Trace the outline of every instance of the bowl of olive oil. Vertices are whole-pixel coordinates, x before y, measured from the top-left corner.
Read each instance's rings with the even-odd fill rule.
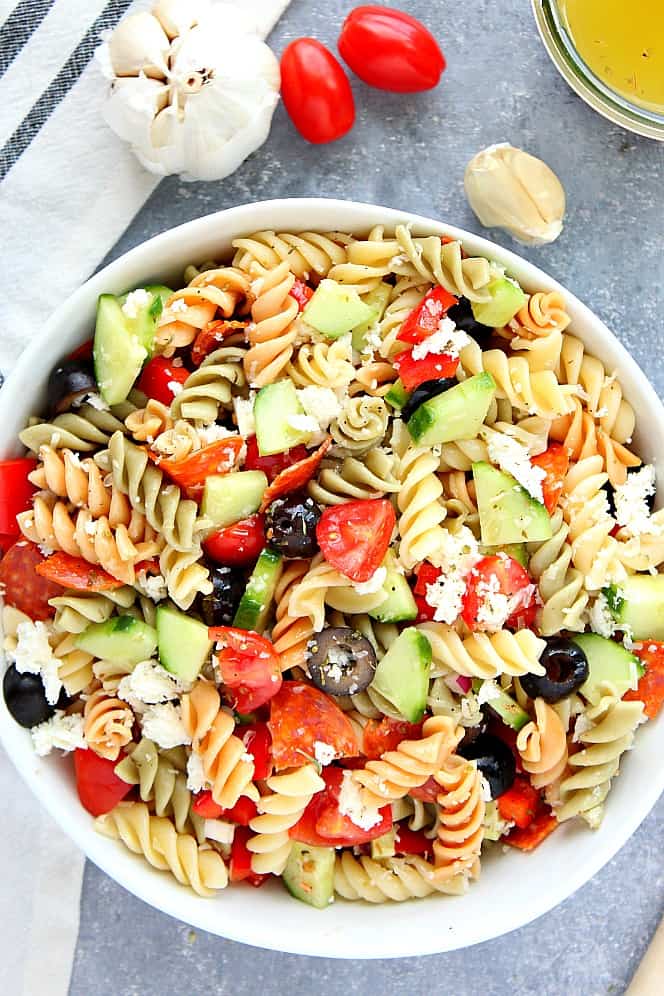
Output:
[[[540,35],[555,65],[571,87],[594,109],[616,123],[638,134],[664,141],[664,0],[536,0],[531,0]]]

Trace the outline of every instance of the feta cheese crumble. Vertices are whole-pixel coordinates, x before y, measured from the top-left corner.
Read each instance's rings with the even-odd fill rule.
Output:
[[[184,686],[174,677],[167,672],[158,662],[151,660],[147,660],[137,663],[132,672],[121,679],[118,688],[118,697],[129,703],[134,708],[140,710],[143,705],[152,705],[166,702],[177,698],[184,690]]]
[[[110,411],[110,407],[101,397],[98,393],[93,392],[85,396],[84,401],[91,407],[98,411]],[[80,460],[78,465],[80,467]]]
[[[504,471],[512,475],[523,488],[535,499],[541,503],[544,501],[542,484],[546,476],[544,469],[533,465],[527,448],[507,434],[493,430],[485,426],[481,429],[481,434],[487,445],[488,455],[492,463],[496,464]]]
[[[441,569],[442,573],[436,581],[426,587],[425,600],[434,610],[434,621],[450,624],[456,620],[462,609],[462,601],[466,588],[466,576],[480,558],[479,548],[476,538],[468,527],[464,526],[454,533],[444,529],[442,545],[432,558],[432,562]]]
[[[137,289],[128,294],[126,300],[122,306],[122,311],[125,316],[131,319],[136,319],[140,310],[148,306],[151,302],[152,296],[146,289]]]
[[[345,771],[343,776],[338,799],[338,805],[340,814],[348,817],[354,825],[364,830],[369,830],[381,822],[381,818],[378,808],[369,806],[364,802],[361,789],[357,782],[353,779],[351,771]]]
[[[659,523],[653,522],[648,499],[655,494],[655,468],[651,465],[645,465],[638,471],[628,474],[625,483],[616,487],[614,494],[615,515],[619,525],[626,527],[634,537],[646,533],[662,533],[662,527]]]
[[[482,705],[498,698],[500,698],[501,692],[494,680],[484,680],[481,685],[477,693],[476,698],[478,705]]]
[[[315,760],[322,766],[328,766],[337,756],[336,750],[333,746],[321,741],[315,740],[313,746]]]
[[[457,359],[460,351],[470,342],[470,338],[465,331],[456,328],[455,323],[447,317],[443,317],[439,323],[438,330],[428,337],[422,342],[413,346],[412,355],[413,360],[419,360],[430,354],[445,354]]]
[[[187,761],[187,788],[192,792],[197,793],[209,788],[210,783],[205,774],[203,762],[199,754],[192,752]]]
[[[354,584],[355,591],[359,595],[369,595],[380,591],[384,584],[387,576],[387,569],[382,566],[377,568],[367,581]]]
[[[58,674],[59,660],[54,657],[49,640],[50,632],[45,623],[40,621],[34,622],[27,620],[19,624],[16,631],[17,643],[10,655],[19,673],[32,673],[40,676],[44,687],[47,702],[53,706],[57,703],[62,687],[62,683]]]
[[[602,592],[595,600],[590,609],[588,615],[589,623],[592,631],[597,634],[605,638],[609,639],[615,634],[615,621],[611,612],[605,595]]]
[[[235,824],[219,819],[206,819],[204,825],[204,830],[205,838],[224,844],[230,845],[233,841],[235,830]]]
[[[236,421],[240,435],[245,439],[255,434],[254,404],[255,392],[250,392],[250,396],[248,400],[235,397],[233,401],[234,410]]]
[[[316,430],[326,429],[333,420],[340,416],[342,408],[341,403],[335,392],[330,388],[314,386],[309,386],[296,391],[306,415],[316,420]]]
[[[140,570],[136,576],[136,586],[140,592],[152,600],[156,602],[163,600],[167,594],[167,587],[165,578],[160,574],[153,575],[148,574],[146,570]]]
[[[169,749],[177,746],[190,744],[191,740],[187,733],[183,723],[180,706],[175,706],[169,702],[150,705],[143,715],[142,730],[143,735],[164,749]]]
[[[175,397],[183,391],[184,387],[182,383],[178,381],[173,380],[168,382],[167,386],[173,395]]]
[[[59,709],[52,718],[30,729],[35,751],[38,756],[45,756],[55,749],[59,749],[65,752],[70,752],[79,748],[84,749],[86,745],[84,734],[84,719],[82,713],[68,716]]]
[[[296,430],[308,433],[313,433],[318,432],[320,428],[318,420],[312,416],[305,414],[294,414],[287,417],[287,424]]]
[[[204,447],[223,439],[238,435],[238,433],[232,431],[221,425],[214,423],[208,425],[199,427],[197,433],[202,446]]]

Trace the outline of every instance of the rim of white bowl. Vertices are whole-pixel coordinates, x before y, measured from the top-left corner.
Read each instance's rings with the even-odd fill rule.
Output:
[[[13,722],[0,696],[0,739],[16,768],[42,804],[91,861],[130,892],[156,908],[184,922],[231,940],[284,952],[340,958],[390,958],[423,955],[455,950],[498,937],[535,920],[573,894],[612,858],[648,814],[664,788],[664,766],[642,773],[635,759],[657,758],[664,748],[664,727],[646,724],[626,765],[630,776],[615,782],[603,826],[595,833],[564,824],[547,843],[548,849],[526,856],[512,850],[489,861],[486,875],[461,899],[440,896],[368,908],[367,904],[338,902],[322,913],[291,899],[276,883],[259,890],[227,890],[214,899],[201,899],[114,842],[93,832],[91,819],[77,801],[69,761],[36,758],[28,733]],[[99,292],[119,292],[160,275],[160,263],[181,268],[198,254],[195,248],[184,257],[180,245],[219,245],[238,235],[269,228],[280,231],[339,230],[361,233],[380,223],[389,228],[400,222],[410,223],[418,234],[450,234],[460,239],[466,248],[497,261],[528,287],[561,291],[566,297],[576,333],[602,339],[602,357],[609,369],[620,368],[620,380],[641,421],[655,425],[664,419],[664,408],[638,365],[598,318],[569,291],[531,263],[492,242],[451,225],[405,211],[358,202],[319,198],[290,198],[237,206],[191,221],[149,239],[108,265],[59,306],[38,336],[27,347],[0,392],[0,454],[16,449],[15,431],[27,414],[24,396],[38,397],[28,389],[34,367],[46,369],[81,337],[79,332],[67,334],[68,322],[90,321]],[[641,436],[643,453],[659,465],[664,461],[664,446],[656,453],[654,432]],[[483,886],[489,876],[506,878],[502,868],[509,869],[509,889]],[[554,855],[559,852],[567,860],[565,874],[558,874]],[[625,787],[631,780],[641,788],[632,799]],[[57,350],[48,343],[54,332],[62,333]],[[198,258],[210,255],[204,248]]]

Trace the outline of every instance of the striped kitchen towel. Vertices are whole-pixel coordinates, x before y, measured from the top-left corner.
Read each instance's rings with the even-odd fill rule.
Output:
[[[142,169],[129,150],[102,120],[100,109],[107,84],[92,56],[103,32],[114,27],[125,14],[152,7],[149,0],[20,0],[0,0],[0,223],[4,242],[3,265],[4,286],[0,299],[0,372],[7,373],[29,338],[56,306],[93,272],[160,181]],[[290,0],[229,0],[253,15],[266,37]]]
[[[112,28],[127,12],[150,8],[150,0],[0,0],[0,224],[3,237],[2,284],[0,291],[0,370],[7,374],[22,349],[52,310],[95,270],[158,183],[158,178],[142,170],[126,146],[107,128],[99,113],[106,83],[92,57],[103,30]],[[84,857],[30,795],[0,746],[0,797],[12,803],[5,808],[0,846],[0,917],[3,927],[0,937],[1,991],[16,996],[67,996],[78,930]],[[290,0],[229,0],[254,13],[266,36]]]

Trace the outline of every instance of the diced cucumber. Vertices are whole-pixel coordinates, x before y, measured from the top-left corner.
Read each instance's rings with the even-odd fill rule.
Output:
[[[618,590],[621,600],[613,614],[619,627],[624,626],[636,640],[651,640],[660,641],[664,640],[664,574],[654,575],[633,575],[620,583]]]
[[[517,283],[507,277],[497,277],[486,288],[492,296],[485,302],[472,302],[471,307],[475,319],[482,324],[495,328],[503,328],[526,303],[526,296]]]
[[[134,333],[145,348],[150,356],[153,354],[154,342],[154,335],[156,324],[166,302],[173,294],[173,290],[161,285],[152,285],[141,288],[150,296],[148,301],[144,305],[137,309],[136,318],[125,316],[129,330]],[[122,308],[131,292],[130,292],[118,298]]]
[[[335,339],[349,332],[362,323],[371,321],[375,310],[364,303],[355,290],[344,286],[330,279],[323,279],[304,309],[302,317],[307,324],[329,338]]]
[[[262,471],[252,470],[223,475],[212,475],[206,479],[201,506],[201,514],[210,520],[213,525],[219,528],[231,525],[255,513],[259,508],[268,483],[267,477]]]
[[[644,672],[644,667],[636,655],[627,650],[623,645],[593,633],[573,635],[572,640],[582,649],[586,656],[589,668],[589,676],[578,691],[592,704],[596,704],[601,696],[601,683],[608,683],[616,689],[619,698],[631,689],[636,689],[639,679]]]
[[[211,650],[212,642],[209,638],[207,626],[170,606],[158,606],[157,611],[156,626],[160,661],[164,668],[184,681],[191,682],[196,679]]]
[[[481,553],[486,556],[494,556],[498,554],[503,553],[515,560],[523,567],[527,568],[529,560],[526,543],[512,543],[493,547],[489,546],[481,546]]]
[[[326,909],[333,899],[334,891],[335,848],[329,847],[321,847],[293,842],[287,863],[282,876],[284,884],[293,897],[318,909]]]
[[[419,722],[425,712],[432,656],[430,643],[424,635],[412,626],[403,630],[379,662],[371,685],[372,689],[377,692],[404,718],[411,722]]]
[[[127,615],[121,615],[100,623],[91,623],[76,639],[76,647],[98,658],[126,662],[131,665],[150,658],[157,647],[157,634],[155,629],[144,622]]]
[[[387,595],[386,600],[368,613],[371,617],[381,622],[398,622],[415,620],[417,613],[417,606],[410,587],[403,573],[397,570],[394,554],[389,550],[382,565],[387,568],[387,573],[383,588]]]
[[[265,628],[272,605],[275,590],[282,572],[283,558],[281,554],[267,547],[262,550],[247,584],[246,589],[240,601],[233,622],[233,626],[247,630],[253,630],[261,633]]]
[[[403,408],[410,398],[411,394],[405,388],[401,380],[397,379],[392,385],[386,395],[384,400],[395,408],[399,409]]]
[[[487,700],[486,704],[500,717],[505,724],[518,732],[530,721],[530,717],[526,711],[507,693],[494,684],[499,694]],[[478,691],[483,682],[477,681],[477,688],[474,681],[473,686],[474,691]]]
[[[102,399],[109,405],[116,405],[126,400],[148,354],[136,335],[131,331],[118,299],[112,295],[100,295],[98,302],[93,351],[95,375]]]
[[[363,321],[352,329],[352,347],[361,353],[365,345],[365,336],[375,323],[381,320],[387,306],[393,288],[388,284],[382,282],[362,298],[363,302],[372,309],[371,317]]]
[[[490,374],[483,372],[472,377],[423,403],[413,414],[407,424],[411,436],[418,445],[429,446],[448,442],[475,438],[488,412],[496,387],[494,379]]]
[[[371,841],[371,857],[374,861],[395,856],[396,852],[395,842],[396,834],[399,828],[394,826],[381,837],[376,838]]]
[[[254,403],[254,412],[255,428],[259,453],[263,456],[283,452],[297,445],[306,443],[312,435],[311,430],[298,429],[292,422],[306,415],[297,395],[295,385],[291,380],[280,380],[259,390]]]
[[[509,474],[495,468],[487,462],[475,462],[473,466],[473,477],[475,483],[482,543],[489,546],[501,546],[548,539],[553,535],[550,517],[544,505],[536,500]]]

